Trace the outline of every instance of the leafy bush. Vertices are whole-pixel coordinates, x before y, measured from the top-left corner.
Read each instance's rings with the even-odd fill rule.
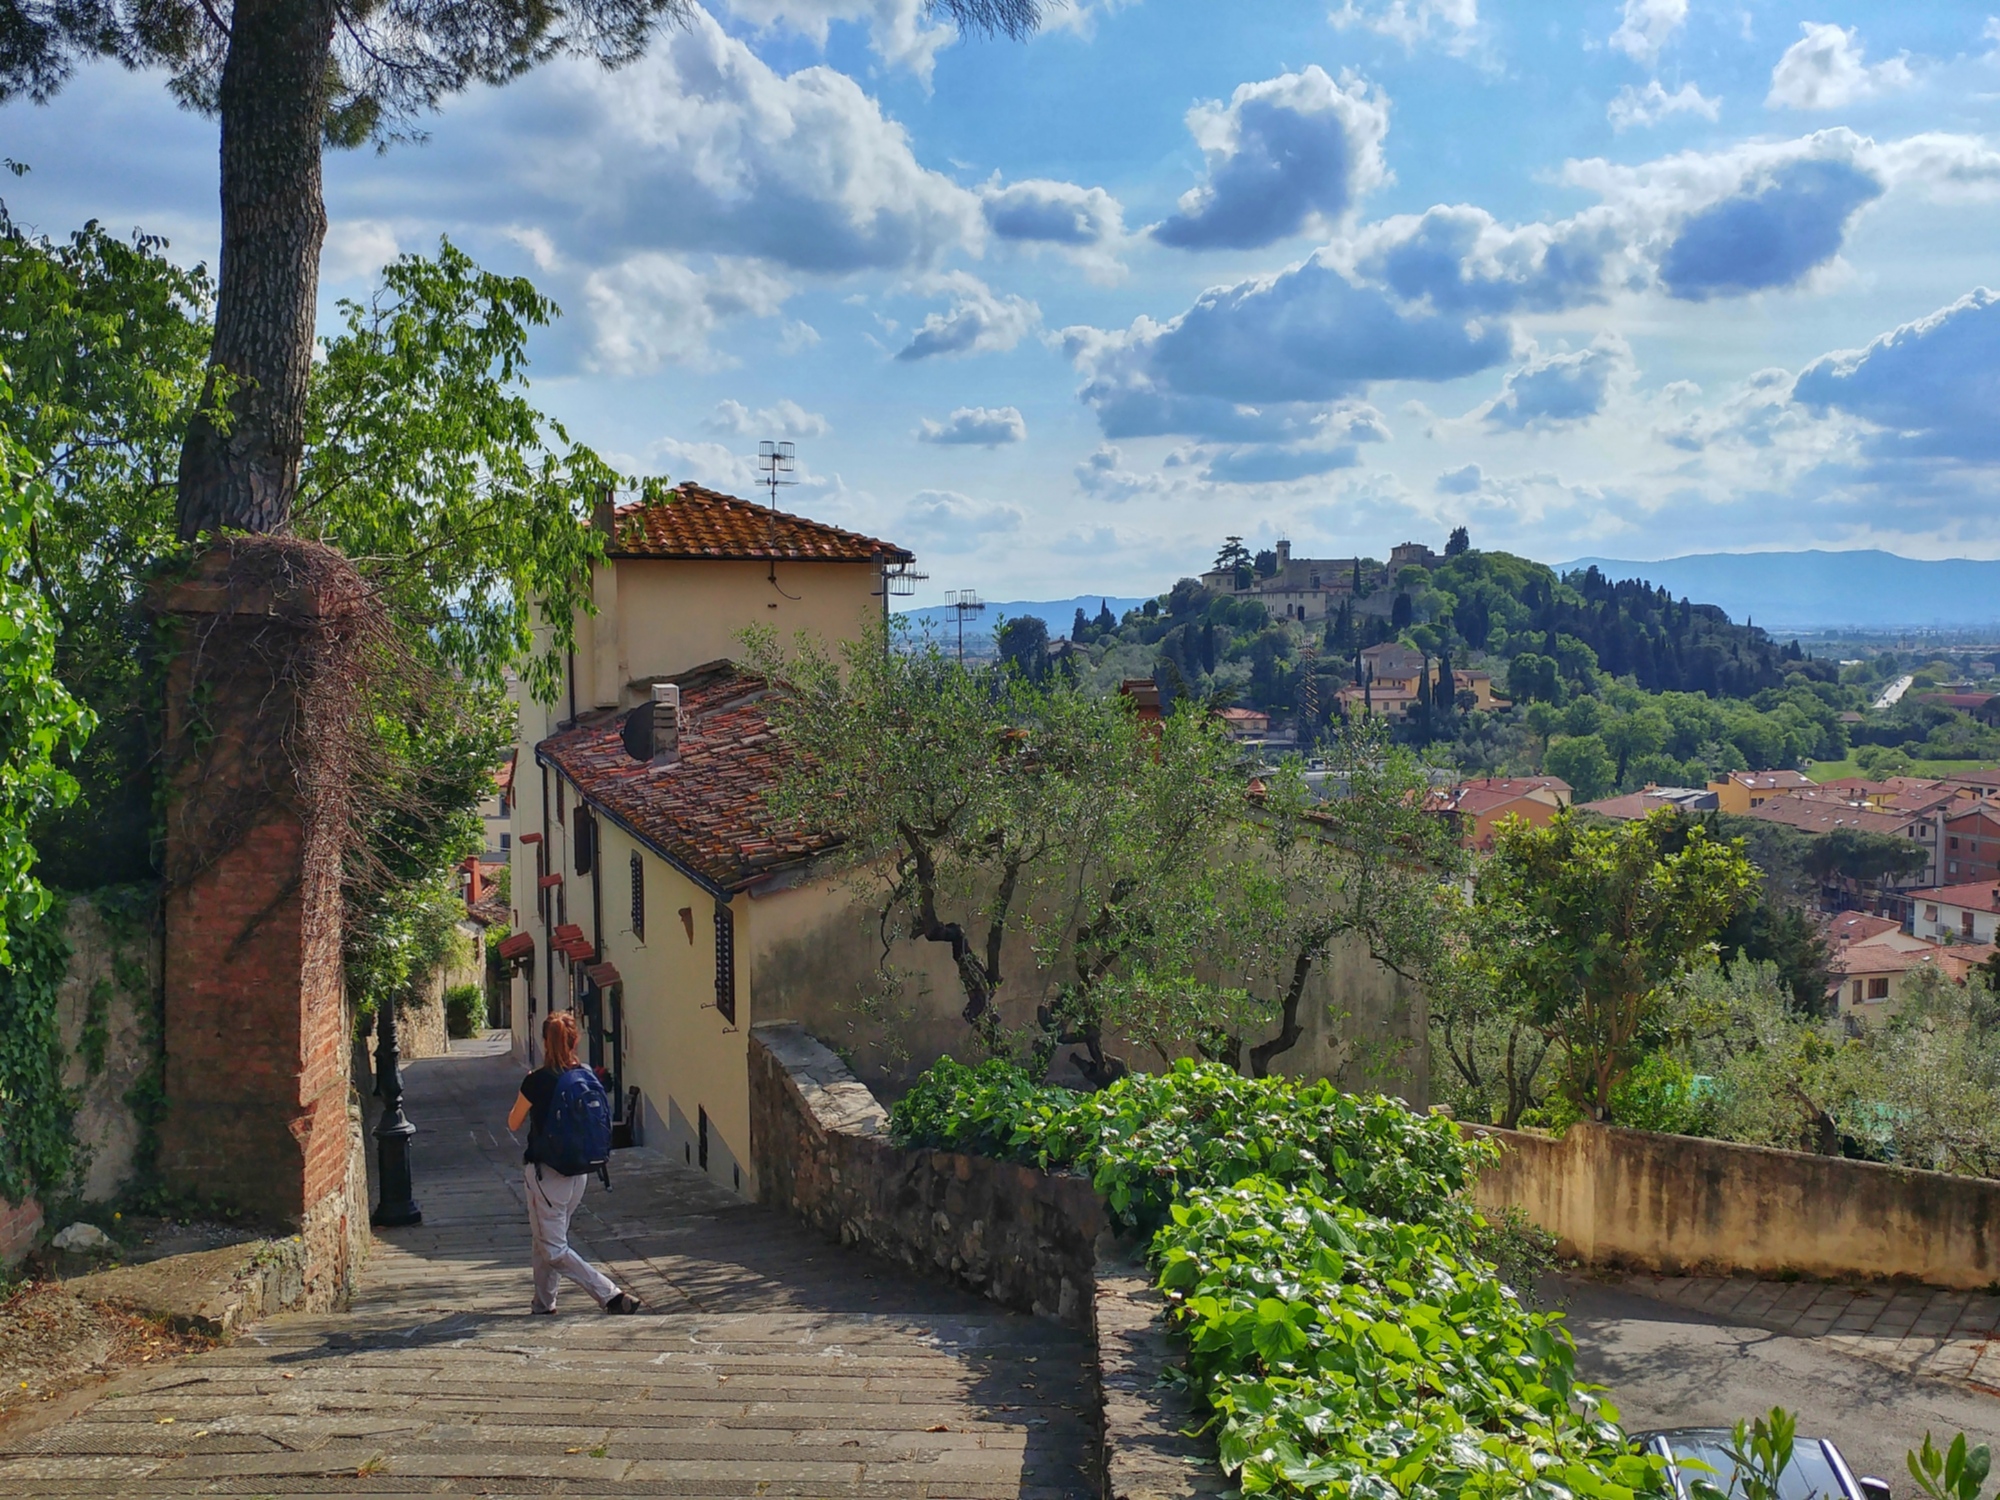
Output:
[[[1613,1414],[1574,1382],[1572,1345],[1558,1320],[1529,1311],[1473,1247],[1492,1229],[1466,1205],[1465,1190],[1494,1147],[1462,1137],[1450,1119],[1420,1116],[1393,1100],[1344,1095],[1327,1083],[1245,1079],[1218,1065],[1183,1062],[1164,1075],[1132,1075],[1091,1096],[1043,1085],[1003,1059],[972,1068],[942,1059],[890,1113],[896,1140],[1087,1172],[1121,1223],[1154,1230],[1152,1259],[1191,1348],[1190,1372],[1215,1414],[1221,1460],[1247,1494],[1364,1497],[1533,1493],[1613,1500],[1662,1491],[1658,1463],[1629,1454]]]
[[[1495,1148],[1463,1139],[1449,1119],[1419,1116],[1393,1100],[1344,1094],[1329,1083],[1244,1078],[1221,1066],[1183,1060],[1165,1075],[1130,1075],[1091,1095],[1037,1084],[1018,1067],[999,1059],[969,1069],[944,1058],[891,1110],[891,1128],[900,1143],[943,1147],[1035,1165],[1084,1169],[1122,1224],[1150,1229],[1165,1221],[1170,1203],[1192,1187],[1233,1183],[1252,1175],[1333,1192],[1368,1212],[1402,1220],[1447,1225],[1456,1234],[1470,1225],[1460,1196]]]
[[[1228,1188],[1194,1190],[1153,1244],[1162,1286],[1176,1301],[1191,1347],[1191,1366],[1219,1420],[1218,1447],[1223,1466],[1238,1473],[1242,1493],[1344,1496],[1537,1492],[1608,1497],[1656,1488],[1657,1466],[1628,1452],[1623,1434],[1574,1379],[1573,1348],[1557,1322],[1526,1310],[1511,1291],[1435,1226],[1387,1222],[1307,1189],[1253,1177]]]
[[[455,1038],[468,1038],[473,1036],[485,1020],[486,998],[481,986],[469,983],[449,986],[444,993],[443,999],[448,1036]]]

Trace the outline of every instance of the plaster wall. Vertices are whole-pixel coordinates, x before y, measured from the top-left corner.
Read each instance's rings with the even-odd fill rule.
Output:
[[[1679,1274],[1705,1272],[1828,1278],[1905,1278],[1945,1288],[1981,1289],[2000,1278],[2000,1182],[1732,1143],[1578,1123],[1561,1138],[1481,1127],[1473,1132],[1501,1143],[1504,1157],[1478,1180],[1474,1197],[1483,1210],[1514,1206],[1560,1239],[1562,1252],[1590,1262]]]
[[[600,566],[593,591],[598,614],[577,618],[576,699],[579,708],[624,706],[637,700],[625,688],[633,679],[682,671],[710,660],[742,657],[741,631],[767,625],[786,641],[802,630],[827,642],[851,639],[882,618],[880,569],[873,563],[627,559]]]
[[[648,1136],[647,1145],[700,1167],[700,1120],[708,1120],[708,1176],[748,1197],[755,1192],[750,1156],[746,1045],[752,1005],[748,932],[756,920],[746,896],[732,902],[737,928],[736,1019],[727,1022],[715,1005],[715,897],[650,852],[640,851],[644,869],[644,939],[632,932],[629,876],[631,855],[639,846],[622,830],[599,819],[600,859],[596,866],[604,931],[595,934],[587,888],[592,876],[581,876],[570,916],[598,941],[598,951],[618,968],[623,982],[623,1061],[625,1086],[640,1086],[649,1110],[648,1127],[666,1134]]]

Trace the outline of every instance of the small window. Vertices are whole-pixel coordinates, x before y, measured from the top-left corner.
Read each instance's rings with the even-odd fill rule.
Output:
[[[565,822],[565,788],[563,780],[558,776],[555,783],[555,805],[556,817],[559,824]]]
[[[1878,1000],[1887,999],[1889,992],[1889,980],[1885,978],[1872,978],[1868,981],[1867,996],[1868,1000]]]
[[[714,917],[715,939],[715,1006],[726,1021],[733,1025],[735,1021],[734,932],[733,910],[724,902],[718,901]]]
[[[511,847],[511,835],[507,832],[502,832],[499,836],[499,849],[503,852],[509,851]]]
[[[1864,981],[1858,979],[1851,981],[1851,999],[1853,1003],[1859,1003],[1863,1000]]]
[[[1948,848],[1956,851],[1959,847],[1959,839],[1955,836],[1948,838]]]
[[[577,822],[574,826],[572,840],[572,856],[575,870],[579,875],[591,873],[595,852],[595,832],[594,819],[585,806],[579,803]]]
[[[1961,914],[1961,929],[1964,936],[1971,937],[1974,933],[1974,912],[1966,911]]]
[[[1935,922],[1939,920],[1939,908],[1934,904],[1926,904],[1924,911],[1926,921]]]
[[[643,943],[645,936],[645,909],[644,868],[642,855],[636,851],[631,854],[629,866],[630,882],[630,930],[635,938]]]

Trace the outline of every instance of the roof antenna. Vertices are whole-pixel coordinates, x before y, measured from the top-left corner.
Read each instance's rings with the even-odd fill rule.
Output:
[[[775,500],[777,489],[798,484],[795,474],[795,444],[790,441],[760,441],[758,463],[762,476],[760,482],[767,490],[768,581],[785,597],[795,599],[776,584],[775,559],[777,544]]]

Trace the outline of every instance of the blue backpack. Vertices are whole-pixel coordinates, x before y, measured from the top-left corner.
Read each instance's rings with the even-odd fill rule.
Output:
[[[554,1094],[546,1110],[543,1128],[534,1142],[536,1161],[563,1176],[577,1176],[606,1168],[611,1144],[612,1108],[607,1094],[592,1070],[579,1066],[557,1073]]]

